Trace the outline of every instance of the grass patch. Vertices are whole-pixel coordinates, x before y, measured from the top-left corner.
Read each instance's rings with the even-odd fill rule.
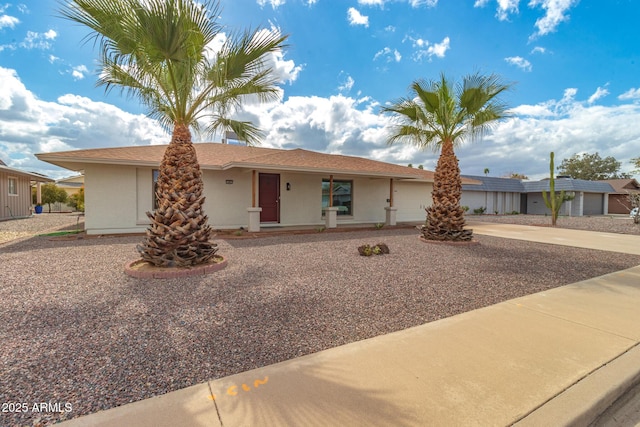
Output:
[[[83,230],[72,230],[70,231],[59,231],[50,233],[42,234],[38,234],[37,236],[53,237],[57,236],[61,236],[74,234],[78,234],[83,232]]]

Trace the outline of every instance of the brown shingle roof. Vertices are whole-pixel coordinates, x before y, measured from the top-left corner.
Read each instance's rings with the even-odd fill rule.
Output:
[[[616,193],[613,194],[618,194],[635,193],[640,192],[640,185],[636,179],[630,178],[628,179],[618,179],[602,180],[599,182],[605,182],[611,185]]]
[[[199,163],[203,169],[224,170],[234,168],[245,168],[266,169],[356,175],[389,177],[433,181],[433,172],[357,157],[322,153],[300,149],[288,150],[213,143],[195,143]],[[125,147],[93,149],[36,154],[38,159],[72,170],[82,170],[86,164],[93,163],[147,166],[159,166],[167,145]],[[472,181],[464,179],[464,183]]]

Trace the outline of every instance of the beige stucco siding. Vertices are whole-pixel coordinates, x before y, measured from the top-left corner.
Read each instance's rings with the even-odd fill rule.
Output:
[[[405,181],[394,181],[394,207],[397,207],[396,218],[397,222],[420,222],[425,220],[426,216],[425,209],[431,205],[431,193],[433,189],[432,183]]]
[[[138,201],[137,168],[129,166],[120,166],[89,164],[85,170],[85,228],[88,234],[100,234],[141,232],[145,230],[146,226],[138,223]]]
[[[280,209],[281,224],[288,225],[317,225],[322,224],[322,176],[315,174],[303,174],[297,173],[285,172],[280,175],[280,194],[281,198]],[[286,183],[290,183],[290,191],[286,190]]]
[[[204,208],[209,220],[209,224],[215,229],[236,228],[248,226],[248,215],[246,209],[251,206],[251,200],[252,190],[251,181],[252,175],[251,170],[233,169],[226,171],[219,171],[203,170],[203,176],[205,201]],[[227,180],[233,183],[226,184]]]
[[[152,167],[143,167],[104,165],[87,165],[85,170],[86,206],[85,228],[89,234],[144,232],[149,223],[146,212],[152,210],[153,194]],[[249,226],[247,209],[252,205],[252,172],[248,169],[232,169],[225,171],[203,170],[204,194],[206,198],[204,209],[209,218],[209,224],[215,229],[232,229]],[[319,174],[308,174],[283,171],[280,175],[280,226],[317,225],[325,224],[322,214],[322,179],[329,177]],[[338,216],[338,223],[383,223],[385,219],[385,208],[390,195],[389,179],[335,175],[334,180],[352,180],[353,216]],[[430,201],[431,183],[394,182],[394,205],[398,208],[397,221],[423,221],[425,216],[424,209]],[[260,199],[256,184],[256,202]],[[256,182],[261,171],[257,169]],[[290,183],[290,190],[285,189]]]

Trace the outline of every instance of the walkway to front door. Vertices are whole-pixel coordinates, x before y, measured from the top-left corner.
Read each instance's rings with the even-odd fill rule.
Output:
[[[280,211],[279,207],[280,197],[280,174],[275,174],[259,173],[259,205],[262,209],[260,216],[260,223],[273,222],[280,223]]]

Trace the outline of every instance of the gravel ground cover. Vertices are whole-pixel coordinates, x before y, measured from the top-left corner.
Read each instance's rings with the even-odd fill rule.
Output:
[[[34,236],[34,235],[56,230],[84,230],[84,217],[76,213],[53,213],[51,214],[41,214],[21,219],[0,221],[0,244],[17,239]]]
[[[384,230],[276,236],[241,240],[219,240],[220,253],[228,259],[229,267],[212,275],[185,279],[146,280],[130,278],[123,273],[124,262],[137,258],[135,247],[141,237],[107,237],[76,240],[52,240],[44,236],[22,239],[0,245],[0,302],[0,403],[27,404],[27,412],[0,412],[0,425],[44,425],[173,391],[191,385],[443,318],[520,296],[582,280],[640,264],[639,256],[478,236],[481,245],[466,247],[424,244],[413,229]],[[356,248],[362,244],[385,242],[392,251],[388,256],[359,257]],[[61,410],[38,413],[31,412],[33,403],[56,403]]]

